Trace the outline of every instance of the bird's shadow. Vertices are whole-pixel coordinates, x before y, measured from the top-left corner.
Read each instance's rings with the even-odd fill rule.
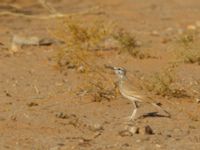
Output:
[[[140,118],[154,117],[164,117],[169,118],[169,116],[164,115],[160,114],[157,112],[149,112],[151,113],[147,113],[139,117]]]

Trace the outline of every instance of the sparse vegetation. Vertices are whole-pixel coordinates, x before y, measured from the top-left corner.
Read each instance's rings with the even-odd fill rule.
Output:
[[[176,76],[175,71],[176,65],[170,65],[170,66],[164,69],[159,72],[157,72],[145,79],[144,86],[144,87],[146,90],[151,92],[157,95],[160,95],[166,97],[182,97],[187,96],[186,92],[181,86],[180,88],[176,82]]]
[[[83,90],[85,94],[90,93],[93,97],[93,101],[97,101],[99,102],[103,100],[110,100],[115,96],[115,92],[113,92],[115,87],[114,83],[105,76],[102,72],[106,74],[104,68],[100,66],[95,63],[97,58],[98,52],[99,50],[103,50],[105,48],[104,45],[105,40],[111,37],[112,31],[112,24],[106,23],[102,20],[100,20],[88,23],[85,25],[84,21],[79,20],[74,18],[67,18],[61,26],[61,30],[56,33],[57,37],[65,42],[64,47],[60,49],[57,59],[58,59],[58,64],[61,68],[62,71],[66,68],[76,69],[78,73],[82,73],[82,77],[85,79],[79,84],[81,84],[78,88],[78,93]]]
[[[94,101],[101,101],[101,99],[105,99],[109,100],[116,96],[115,85],[113,82],[108,79],[102,74],[99,72],[105,72],[103,67],[99,66],[95,64],[97,57],[97,52],[106,49],[111,49],[114,47],[107,47],[106,42],[108,41],[115,44],[114,46],[116,50],[126,51],[134,57],[141,58],[145,58],[149,56],[149,55],[144,54],[139,51],[137,42],[134,36],[124,30],[117,27],[112,23],[106,23],[103,19],[99,19],[95,21],[90,21],[86,26],[85,21],[81,21],[80,19],[74,18],[66,18],[61,25],[55,35],[65,43],[63,47],[59,50],[57,58],[58,64],[62,71],[66,68],[72,68],[77,70],[81,67],[83,71],[79,72],[84,73],[85,81],[88,83],[83,87],[79,89],[88,89],[87,91],[91,92],[94,97]],[[94,82],[87,82],[91,76]],[[109,83],[112,87],[105,86]]]
[[[200,55],[199,42],[197,38],[198,32],[194,32],[194,31],[192,32],[187,32],[180,36],[178,42],[179,42],[181,47],[177,50],[176,49],[177,55],[177,57],[181,59],[184,63],[196,63],[200,64]]]
[[[141,51],[141,49],[139,49],[140,46],[134,35],[133,35],[128,32],[127,32],[123,29],[119,29],[113,34],[113,38],[117,41],[118,41],[120,48],[119,46],[120,52],[121,52],[125,51],[129,53],[132,56],[136,58],[141,58],[139,59],[148,58],[150,57],[150,55]]]
[[[64,48],[61,49],[58,55],[58,63],[59,65],[62,60],[62,59],[66,59],[66,57],[70,57],[71,63],[78,64],[79,64],[80,58],[76,58],[78,57],[90,59],[91,58],[90,56],[95,54],[95,51],[102,50],[109,50],[113,49],[113,48],[122,52],[127,51],[131,56],[142,59],[151,57],[150,56],[150,55],[142,52],[136,39],[133,35],[118,27],[112,23],[108,23],[103,19],[98,19],[95,21],[88,22],[86,26],[85,21],[78,20],[80,19],[70,17],[70,18],[64,20],[58,28],[59,29],[55,34],[59,39],[65,42]]]

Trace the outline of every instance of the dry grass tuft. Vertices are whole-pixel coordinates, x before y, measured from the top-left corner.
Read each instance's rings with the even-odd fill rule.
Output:
[[[198,37],[198,32],[196,31],[197,32],[192,31],[194,32],[186,32],[178,38],[178,41],[180,48],[177,50],[176,51],[177,58],[181,60],[182,62],[187,63],[196,63],[200,64],[200,54],[199,41],[197,37]]]
[[[78,85],[76,93],[82,93],[81,95],[89,94],[93,96],[93,101],[99,102],[103,100],[110,100],[114,98],[116,94],[114,88],[115,90],[115,85],[106,75],[106,71],[103,65],[98,64],[96,60],[101,60],[102,58],[98,56],[98,52],[105,49],[105,41],[110,38],[113,32],[111,23],[107,23],[102,19],[86,23],[82,20],[77,18],[68,18],[64,20],[59,28],[59,30],[54,34],[61,40],[65,43],[59,51],[57,56],[57,60],[59,67],[61,71],[65,71],[71,69],[77,70],[75,76],[81,75],[80,85]]]
[[[114,50],[126,51],[134,57],[143,59],[148,57],[148,54],[144,54],[138,49],[138,45],[136,40],[133,35],[118,27],[111,22],[106,21],[102,18],[99,18],[93,21],[90,19],[86,25],[85,17],[84,20],[74,17],[70,17],[60,22],[58,29],[54,35],[65,43],[58,53],[57,60],[59,66],[61,71],[69,69],[73,69],[77,70],[77,73],[82,73],[81,77],[84,77],[85,85],[82,80],[80,84],[83,86],[79,87],[82,91],[86,91],[92,94],[94,98],[94,101],[100,101],[103,99],[109,100],[113,99],[116,95],[116,87],[112,80],[108,79],[106,73],[104,66],[99,65],[97,61],[105,61],[105,59],[103,60],[98,55],[99,51],[109,50],[116,49]]]
[[[148,54],[141,51],[141,49],[139,49],[140,45],[136,39],[135,36],[128,32],[123,29],[117,29],[113,34],[113,38],[118,42],[119,46],[119,48],[120,52],[124,52],[124,51],[129,53],[132,56],[136,58],[142,59],[146,58],[150,58],[151,56]]]
[[[144,86],[145,90],[149,91],[157,95],[160,95],[166,97],[174,97],[178,98],[182,97],[186,97],[187,95],[186,91],[181,87],[177,84],[177,82],[175,70],[177,66],[175,65],[171,65],[158,72],[157,72],[150,76],[145,79]]]

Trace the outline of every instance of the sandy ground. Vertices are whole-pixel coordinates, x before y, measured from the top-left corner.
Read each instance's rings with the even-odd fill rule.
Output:
[[[72,149],[105,150],[153,150],[157,149],[168,150],[196,150],[200,149],[200,128],[199,115],[200,111],[199,106],[194,99],[189,98],[179,99],[172,98],[168,100],[160,99],[162,106],[172,114],[172,118],[160,117],[145,117],[136,122],[128,123],[123,119],[132,112],[132,106],[130,102],[119,95],[116,99],[109,101],[95,102],[87,103],[87,97],[74,96],[72,89],[79,83],[81,75],[70,69],[64,74],[55,68],[55,60],[53,59],[60,44],[54,44],[50,46],[28,46],[23,48],[13,55],[8,52],[10,48],[12,35],[38,36],[43,38],[52,36],[47,30],[55,29],[54,19],[36,19],[31,17],[19,16],[12,14],[0,15],[0,113],[0,149],[33,150],[68,150]],[[66,0],[60,0],[58,1],[48,0],[60,12],[69,14],[74,13],[81,13],[96,7],[101,7],[108,14],[110,18],[119,23],[121,26],[134,33],[137,39],[142,42],[141,48],[152,53],[160,59],[137,59],[127,54],[117,54],[113,51],[103,53],[102,61],[113,65],[126,67],[130,71],[139,70],[148,73],[162,68],[171,58],[166,54],[179,47],[174,47],[171,41],[163,42],[166,39],[171,39],[179,33],[178,32],[185,29],[190,25],[194,25],[199,21],[200,13],[200,0],[170,0],[166,1],[158,0],[109,0],[105,1],[99,0],[76,0],[72,1]],[[48,15],[48,11],[43,8],[37,1],[31,0],[1,0],[0,5],[0,14],[5,11],[17,14],[23,13],[30,16],[41,15]],[[182,64],[179,69],[182,76],[198,76],[200,72],[199,65],[195,64]],[[137,126],[141,129],[148,125],[154,131],[151,135],[143,133],[133,134],[123,132],[128,125],[129,128]],[[139,111],[140,115],[146,112],[156,111],[150,105],[144,105]],[[114,75],[110,73],[110,77],[116,80]]]

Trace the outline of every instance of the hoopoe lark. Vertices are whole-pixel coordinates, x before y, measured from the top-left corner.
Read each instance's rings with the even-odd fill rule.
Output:
[[[153,99],[152,99],[137,89],[137,85],[131,85],[130,82],[126,76],[126,70],[124,68],[118,67],[113,67],[113,68],[119,79],[118,84],[121,95],[128,99],[133,103],[134,107],[134,109],[131,116],[127,118],[131,119],[129,120],[134,120],[138,109],[139,107],[138,103],[143,102],[143,103],[147,103],[152,105],[166,114],[166,117],[170,117],[170,114],[166,111],[164,110],[153,101]]]

